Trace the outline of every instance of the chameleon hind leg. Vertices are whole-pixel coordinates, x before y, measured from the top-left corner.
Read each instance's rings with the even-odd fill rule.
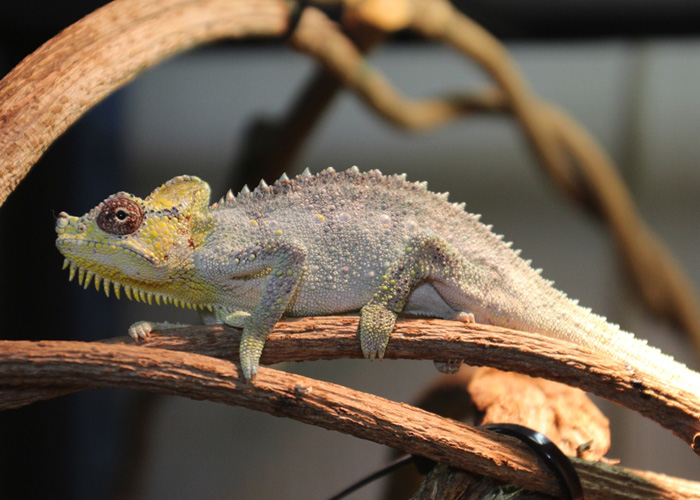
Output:
[[[413,237],[407,244],[399,261],[393,264],[382,277],[382,282],[372,298],[362,309],[358,332],[363,353],[369,359],[382,358],[399,312],[403,310],[412,292],[422,283],[427,282],[431,284],[443,300],[455,311],[451,318],[463,321],[474,321],[473,314],[463,312],[469,297],[478,301],[478,296],[482,288],[482,271],[469,262],[442,238],[429,234],[420,234]],[[452,373],[458,369],[460,362],[451,360],[440,360],[436,365],[440,370]],[[430,314],[429,310],[424,314]]]

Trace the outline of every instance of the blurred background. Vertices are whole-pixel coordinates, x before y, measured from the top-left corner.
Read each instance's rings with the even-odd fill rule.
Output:
[[[139,319],[198,321],[192,312],[114,300],[69,282],[54,243],[54,215],[60,211],[81,215],[113,192],[124,190],[143,196],[174,175],[194,174],[210,182],[216,200],[230,187],[250,126],[256,119],[281,117],[315,68],[314,62],[276,40],[214,45],[181,55],[148,71],[89,112],[53,145],[0,210],[0,330],[6,339],[94,340],[124,334],[131,323]],[[199,498],[324,499],[387,462],[390,450],[375,444],[249,410],[176,398],[107,389],[83,392],[0,414],[0,498],[135,498],[150,499]],[[695,1],[566,0],[501,1],[464,1],[459,7],[502,39],[536,93],[565,109],[589,129],[618,163],[646,219],[677,256],[694,282],[700,284],[700,197],[700,5]],[[430,189],[451,192],[451,201],[467,201],[467,210],[479,213],[571,296],[695,368],[700,366],[689,344],[667,324],[652,319],[639,304],[620,271],[621,263],[604,229],[565,200],[542,174],[516,124],[504,117],[470,117],[429,133],[404,133],[383,122],[351,94],[341,93],[312,135],[289,174],[333,166],[407,173],[410,180],[428,180]],[[415,97],[480,87],[487,79],[452,50],[404,35],[379,47],[369,59],[408,95]],[[611,422],[613,446],[608,455],[626,466],[700,480],[698,457],[667,430],[629,411],[596,399]],[[105,2],[92,1],[54,2],[35,0],[0,3],[0,74],[5,73],[48,38]],[[411,404],[437,375],[431,362],[355,361],[290,364],[282,368]],[[353,495],[351,499],[380,498],[381,482]]]

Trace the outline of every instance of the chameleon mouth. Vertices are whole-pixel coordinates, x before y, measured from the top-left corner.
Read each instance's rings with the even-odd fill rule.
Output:
[[[61,253],[66,253],[63,251],[75,252],[89,250],[93,251],[113,247],[114,245],[93,240],[85,239],[81,237],[60,235],[56,241],[56,245]],[[143,260],[149,264],[153,264],[157,261],[153,253],[141,248],[131,245],[122,245],[119,249],[129,252],[134,256]]]
[[[162,293],[146,291],[135,286],[129,285],[103,277],[96,273],[85,268],[66,258],[63,263],[62,270],[69,269],[69,281],[73,281],[77,274],[78,280],[78,284],[87,289],[92,281],[95,287],[98,292],[102,288],[106,296],[110,297],[110,292],[112,289],[117,300],[121,298],[121,289],[129,300],[146,303],[150,305],[155,301],[156,305],[169,304],[188,309],[213,311],[213,306],[210,304],[200,304],[188,302]]]

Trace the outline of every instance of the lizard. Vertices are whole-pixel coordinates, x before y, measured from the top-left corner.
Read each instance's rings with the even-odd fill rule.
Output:
[[[496,233],[461,203],[449,203],[447,193],[431,193],[424,182],[407,182],[405,174],[385,176],[378,170],[363,172],[354,167],[341,172],[329,168],[313,176],[308,170],[292,179],[284,175],[270,186],[263,181],[253,191],[246,187],[236,196],[230,191],[218,202],[210,206],[210,186],[196,176],[178,176],[166,182],[143,199],[123,191],[113,194],[80,218],[61,212],[56,219],[57,247],[65,258],[63,267],[87,289],[92,280],[96,288],[145,302],[165,302],[197,309],[206,324],[222,323],[242,329],[239,357],[244,377],[249,381],[255,377],[266,338],[281,316],[326,315],[360,311],[358,334],[364,357],[382,359],[399,313],[479,322],[561,338],[624,362],[634,377],[635,367],[651,370],[683,390],[700,395],[700,375],[567,297]],[[179,325],[141,321],[129,327],[129,334],[136,340],[148,337],[153,330]],[[460,361],[435,363],[444,371],[454,371]]]

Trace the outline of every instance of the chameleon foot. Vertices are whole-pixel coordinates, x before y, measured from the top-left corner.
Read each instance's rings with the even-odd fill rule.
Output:
[[[249,330],[244,329],[240,345],[240,359],[241,367],[244,377],[248,381],[252,381],[257,373],[260,359],[264,346],[266,335],[257,335]]]
[[[460,368],[463,363],[463,361],[459,359],[451,359],[442,361],[434,360],[434,364],[437,370],[445,374],[454,374],[458,372]]]
[[[370,302],[361,309],[361,314],[358,331],[362,350],[365,357],[371,360],[376,358],[382,359],[397,317],[397,314],[391,311],[382,305]]]
[[[234,311],[235,312],[230,313],[223,318],[223,322],[227,325],[236,328],[244,328],[246,320],[252,315],[250,313],[242,310]]]
[[[129,336],[134,340],[139,341],[148,339],[150,335],[153,331],[184,327],[186,325],[179,323],[161,322],[139,321],[134,323],[129,327],[128,332]]]
[[[447,319],[449,319],[459,321],[465,323],[474,323],[476,322],[474,314],[463,311],[459,311],[452,317]]]

